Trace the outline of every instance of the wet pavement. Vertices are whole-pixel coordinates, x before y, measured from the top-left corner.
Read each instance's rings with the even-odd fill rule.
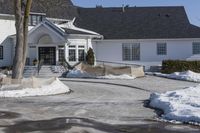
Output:
[[[146,123],[152,123],[150,124],[145,124],[137,125],[139,124],[133,125],[115,125],[98,122],[97,121],[83,118],[73,118],[69,117],[67,118],[57,118],[49,120],[31,121],[25,121],[19,122],[13,125],[7,126],[0,126],[0,127],[4,129],[2,131],[6,133],[26,133],[30,132],[39,133],[94,133],[145,133],[198,133],[200,132],[200,128],[194,126],[184,125],[176,125],[162,122],[146,120],[145,119]],[[10,112],[3,112],[8,116],[14,113]]]
[[[177,124],[156,121],[157,114],[159,112],[149,108],[146,108],[146,104],[151,93],[152,92],[162,92],[170,90],[185,88],[185,87],[197,85],[196,83],[177,81],[155,77],[147,76],[148,77],[132,80],[124,80],[78,79],[68,79],[63,82],[73,90],[74,93],[51,96],[16,98],[0,98],[0,133],[195,133],[200,132],[200,128],[197,126]]]

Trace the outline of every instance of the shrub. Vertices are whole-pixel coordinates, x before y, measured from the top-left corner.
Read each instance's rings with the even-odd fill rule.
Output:
[[[87,64],[92,65],[94,65],[94,59],[95,61],[93,49],[91,48],[89,48],[88,52],[87,50],[86,60]]]
[[[163,73],[167,73],[180,72],[190,70],[195,72],[200,73],[200,61],[193,61],[177,60],[164,60],[162,63],[162,68],[161,72]]]

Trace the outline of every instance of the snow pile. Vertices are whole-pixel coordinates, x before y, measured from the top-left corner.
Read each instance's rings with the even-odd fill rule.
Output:
[[[196,82],[200,82],[200,73],[196,73],[191,71],[187,71],[183,72],[175,72],[171,74],[167,74],[157,73],[153,73],[153,75],[154,75],[167,78],[175,79],[189,81]],[[150,74],[149,72],[148,74]]]
[[[171,91],[164,93],[160,94],[156,93],[151,94],[150,99],[150,106],[156,108],[162,109],[164,112],[164,113],[161,117],[164,119],[171,121],[176,121],[185,122],[193,124],[200,124],[200,85],[199,85],[195,87],[191,87],[184,89],[175,91]]]
[[[104,79],[134,79],[137,77],[133,77],[125,74],[121,75],[113,75],[109,74],[111,75],[99,76],[95,76],[91,74],[84,71],[77,69],[73,69],[75,70],[71,70],[67,73],[66,77],[69,78],[89,78]]]
[[[52,66],[51,69],[54,73],[63,73],[67,70],[62,66]]]
[[[84,71],[77,69],[72,69],[74,70],[69,70],[69,71],[66,76],[68,78],[95,78],[95,76],[93,76],[90,74]]]
[[[134,79],[137,77],[133,77],[125,74],[121,75],[113,75],[109,74],[111,75],[101,76],[96,77],[99,79]]]
[[[194,55],[186,59],[188,61],[199,61],[200,59],[200,54],[196,54],[198,55]]]
[[[8,77],[4,74],[0,73],[0,79],[3,78]]]
[[[58,79],[55,80],[48,84],[44,84],[39,87],[35,88],[29,88],[31,87],[23,88],[23,86],[19,84],[20,85],[6,85],[1,87],[0,89],[1,89],[0,93],[0,97],[23,97],[34,96],[38,96],[51,95],[62,94],[70,92],[70,89]]]

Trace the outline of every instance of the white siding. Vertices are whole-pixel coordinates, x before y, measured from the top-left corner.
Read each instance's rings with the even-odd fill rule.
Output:
[[[162,61],[162,60],[169,59],[185,59],[191,56],[192,56],[192,43],[195,41],[191,40],[143,40],[137,41],[131,40],[133,41],[127,40],[118,40],[108,41],[105,40],[101,41],[93,42],[94,48],[95,48],[95,52],[96,60],[103,61],[116,62],[121,63],[125,63],[136,64],[145,65],[147,69],[152,65],[160,65]],[[124,43],[140,43],[140,61],[123,61],[122,58],[122,44]],[[167,55],[157,55],[157,43],[158,43],[161,42],[167,43]]]
[[[51,38],[53,42],[51,42],[56,44],[59,43],[63,43],[64,41],[62,37],[55,33],[55,31],[52,31],[52,29],[45,27],[47,26],[42,25],[41,26],[32,32],[29,36],[29,43],[32,44],[38,44],[39,39],[45,35],[49,35]]]
[[[13,20],[8,20],[0,19],[0,44],[10,35],[12,35],[16,33],[15,26],[15,21]]]
[[[6,38],[8,39],[4,40],[4,42],[0,44],[0,46],[3,46],[3,59],[4,60],[0,59],[0,67],[5,66],[11,66],[12,64],[13,59],[12,58],[12,53],[11,52],[13,48],[12,41],[10,38]]]

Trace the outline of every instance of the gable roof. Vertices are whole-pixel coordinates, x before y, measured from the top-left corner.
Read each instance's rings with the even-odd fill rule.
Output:
[[[186,14],[184,7],[180,6],[156,7],[129,7],[121,8],[123,7],[109,8],[104,8],[100,7],[94,8],[83,8],[74,6],[71,0],[33,0],[31,12],[46,13],[47,17],[51,18],[68,19],[72,20],[75,16],[77,18],[75,22],[75,26],[95,32],[103,35],[105,39],[148,39],[181,38],[200,38],[200,28],[191,24],[190,23]],[[0,0],[0,14],[13,14],[13,0]],[[65,32],[73,33],[72,34],[76,32],[78,35],[77,31],[69,31],[69,30]]]
[[[46,13],[47,17],[53,18],[66,19],[72,19],[77,16],[77,10],[76,8],[71,1],[72,0],[33,0],[31,11],[31,12],[42,13]],[[14,8],[13,4],[14,4],[13,0],[0,0],[0,14],[14,14]]]
[[[78,8],[78,16],[79,16],[76,20],[75,25],[82,28],[94,31],[104,36],[105,39],[150,39],[173,38],[200,38],[200,28],[196,26],[190,24],[185,11],[184,7],[174,6],[176,7],[125,7],[124,10],[121,8],[100,8],[102,7],[94,8]]]

